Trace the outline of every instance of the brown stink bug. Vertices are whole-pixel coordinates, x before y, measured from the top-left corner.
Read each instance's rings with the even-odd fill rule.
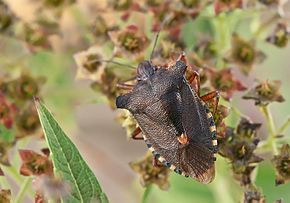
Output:
[[[181,55],[174,65],[168,68],[156,67],[149,61],[144,61],[139,64],[137,70],[137,82],[135,85],[121,84],[120,86],[132,91],[116,98],[116,104],[117,108],[126,109],[130,111],[136,120],[139,126],[134,132],[132,137],[136,139],[138,134],[142,132],[143,138],[156,159],[166,166],[178,173],[187,177],[189,176],[203,183],[209,183],[214,179],[215,171],[214,163],[215,159],[214,154],[217,150],[216,127],[211,113],[205,102],[216,97],[215,107],[218,102],[218,92],[215,91],[200,97],[199,92],[199,82],[195,90],[189,84],[195,80],[199,81],[199,75],[195,72],[188,82],[185,78],[185,72],[187,67],[184,55]]]
[[[215,98],[215,113],[219,99],[219,93],[215,91],[200,97],[199,73],[193,71],[188,80],[185,77],[185,72],[188,64],[184,53],[180,55],[175,64],[168,67],[160,67],[153,65],[151,61],[146,60],[140,63],[137,68],[136,81],[135,85],[120,83],[118,87],[129,90],[129,92],[116,98],[116,107],[129,110],[137,122],[139,127],[132,134],[132,139],[143,139],[154,156],[155,164],[157,159],[164,165],[177,173],[187,177],[191,177],[204,184],[210,183],[214,179],[215,173],[215,157],[214,155],[217,151],[216,127],[211,113],[205,102]],[[159,32],[155,38],[154,48],[159,34]],[[144,137],[137,137],[141,132]]]

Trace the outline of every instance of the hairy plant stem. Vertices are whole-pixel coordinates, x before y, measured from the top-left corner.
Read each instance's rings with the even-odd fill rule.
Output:
[[[278,151],[275,140],[276,138],[277,132],[276,134],[276,129],[271,112],[269,109],[268,105],[266,106],[264,106],[260,107],[261,112],[263,113],[266,119],[268,126],[269,133],[268,138],[266,145],[267,146],[271,146],[274,154],[277,154],[278,152]]]
[[[32,181],[32,177],[27,177],[22,184],[18,193],[14,201],[14,203],[21,203],[24,196],[25,196],[26,192],[29,188]]]
[[[143,194],[142,198],[141,203],[146,203],[150,194],[152,190],[152,185],[150,185],[146,187]]]

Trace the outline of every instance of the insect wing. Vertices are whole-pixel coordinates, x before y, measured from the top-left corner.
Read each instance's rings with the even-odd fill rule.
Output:
[[[210,125],[214,125],[211,114],[208,109],[205,103],[198,98],[197,94],[193,91],[189,85],[185,79],[180,91],[181,95],[182,103],[182,122],[185,132],[189,139],[189,144],[183,148],[179,149],[181,155],[181,159],[182,168],[186,169],[189,173],[191,177],[203,183],[207,183],[211,182],[214,178],[215,174],[214,161],[215,159],[214,154],[215,150],[215,146],[213,146],[213,133],[215,133],[211,131]]]

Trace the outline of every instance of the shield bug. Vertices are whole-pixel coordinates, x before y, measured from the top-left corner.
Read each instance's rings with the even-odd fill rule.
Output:
[[[177,173],[187,177],[191,177],[203,183],[209,183],[213,180],[215,172],[215,168],[214,164],[215,158],[214,154],[217,150],[216,127],[211,113],[205,102],[216,97],[215,108],[218,102],[218,92],[215,91],[200,97],[199,92],[199,77],[197,72],[193,72],[192,76],[187,81],[185,78],[185,72],[187,68],[185,55],[183,53],[176,62],[176,64],[168,68],[156,67],[149,61],[143,61],[138,65],[136,78],[137,82],[135,85],[121,84],[119,86],[130,90],[130,92],[116,98],[116,107],[129,110],[138,123],[139,127],[134,132],[132,137],[136,139],[143,139],[138,136],[141,132],[144,140],[156,159],[158,159],[161,163]],[[196,89],[192,88],[190,84],[197,80],[197,85]]]

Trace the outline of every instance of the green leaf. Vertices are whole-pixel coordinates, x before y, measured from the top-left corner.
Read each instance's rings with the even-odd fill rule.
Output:
[[[11,143],[15,140],[15,136],[11,129],[7,129],[4,125],[0,123],[0,141],[5,141],[3,142]]]
[[[62,178],[70,183],[72,188],[71,195],[63,199],[64,202],[74,203],[75,202],[83,202],[81,203],[94,202],[107,203],[108,200],[104,192],[103,193],[98,181],[93,173],[81,156],[77,148],[71,141],[63,131],[56,121],[52,115],[42,103],[37,99],[35,99],[36,106],[48,146],[51,152],[51,155],[55,170],[57,174],[61,175]]]

